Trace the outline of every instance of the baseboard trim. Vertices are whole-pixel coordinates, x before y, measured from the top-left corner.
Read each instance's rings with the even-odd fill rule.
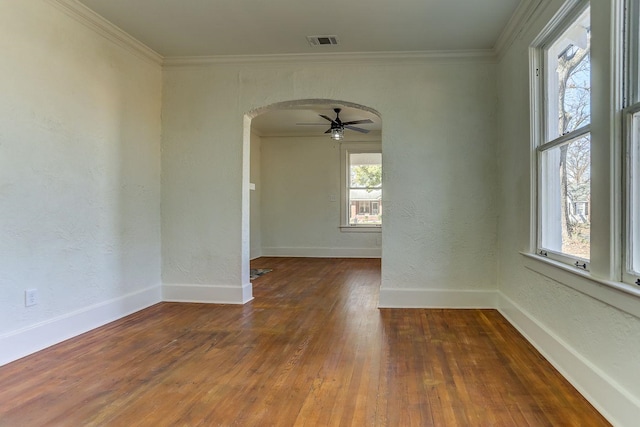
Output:
[[[161,302],[161,287],[157,285],[107,301],[77,310],[16,331],[11,332],[0,336],[0,366],[1,366],[79,335]]]
[[[491,290],[483,291],[472,290],[410,289],[380,289],[379,308],[449,308],[453,309],[460,308],[497,308],[497,296],[496,291]]]
[[[610,422],[614,425],[627,426],[637,425],[640,408],[640,400],[627,391],[619,384],[571,347],[504,294],[499,291],[498,296],[498,308],[501,313],[576,389]]]
[[[205,285],[197,285],[193,284],[189,285],[181,284],[164,284],[162,288],[162,293],[163,301],[172,302],[206,303],[223,304],[245,304],[253,299],[251,283],[247,283],[241,287],[237,286]]]
[[[263,247],[261,256],[266,257],[298,257],[321,258],[381,258],[381,248],[342,248],[320,247]]]

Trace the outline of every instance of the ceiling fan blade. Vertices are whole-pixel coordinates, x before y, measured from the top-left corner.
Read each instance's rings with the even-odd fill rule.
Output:
[[[331,122],[331,123],[335,123],[335,121],[327,116],[325,115],[320,114],[319,116]]]
[[[353,121],[343,122],[343,125],[361,124],[373,123],[373,121],[369,119],[364,119],[362,120],[357,120]]]
[[[331,133],[332,129],[328,129],[328,130],[324,132],[326,134]]]
[[[370,132],[369,130],[357,127],[346,125],[345,124],[345,128],[355,131],[363,133],[365,133],[365,134]]]

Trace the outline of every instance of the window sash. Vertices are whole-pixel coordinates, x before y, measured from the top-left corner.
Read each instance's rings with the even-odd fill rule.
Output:
[[[558,104],[559,88],[559,83],[556,72],[559,65],[557,47],[565,48],[561,52],[567,51],[571,45],[579,48],[581,43],[587,43],[588,37],[584,40],[574,32],[579,26],[580,21],[590,8],[590,4],[587,0],[579,5],[561,21],[547,37],[545,42],[539,48],[541,52],[542,75],[542,90],[544,98],[542,121],[545,125],[542,134],[544,139],[543,143],[555,141],[563,136],[559,133],[558,124],[559,108]],[[591,120],[590,110],[585,125],[571,129],[571,119],[567,119],[569,130],[564,135],[570,134],[590,124]],[[570,90],[571,86],[565,87],[566,102],[570,103],[571,95],[575,92]],[[568,76],[567,83],[578,76],[577,65],[574,73]],[[591,61],[590,51],[582,61]],[[558,46],[558,42],[564,42]]]
[[[590,259],[553,249],[544,243],[548,241],[543,234],[551,232],[547,223],[549,212],[547,211],[552,203],[546,184],[546,180],[550,171],[545,170],[546,165],[543,158],[549,151],[572,143],[590,135],[590,126],[586,126],[569,134],[560,137],[553,141],[538,147],[538,157],[537,161],[538,167],[538,181],[537,185],[538,189],[537,212],[537,237],[536,250],[537,254],[568,264],[578,267],[589,271]],[[559,243],[562,244],[562,236]],[[564,213],[560,211],[560,216]]]
[[[624,175],[626,184],[624,213],[626,218],[625,223],[625,234],[624,249],[625,259],[623,273],[623,281],[633,283],[640,279],[640,101],[624,110],[623,114],[624,118],[625,162],[625,171]]]

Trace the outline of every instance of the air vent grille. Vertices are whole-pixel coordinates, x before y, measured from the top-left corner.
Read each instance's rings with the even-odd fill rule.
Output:
[[[311,46],[334,45],[338,45],[339,43],[338,37],[334,35],[322,35],[320,36],[307,36],[308,41]]]

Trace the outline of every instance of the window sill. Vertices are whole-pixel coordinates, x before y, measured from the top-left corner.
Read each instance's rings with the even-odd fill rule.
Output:
[[[637,302],[640,298],[640,287],[625,283],[603,279],[595,277],[589,272],[536,254],[521,252],[525,259],[524,267],[577,291],[640,318],[640,306]]]
[[[343,225],[339,227],[341,232],[349,232],[372,233],[381,233],[382,226],[370,226],[358,225],[354,226],[350,225]]]

